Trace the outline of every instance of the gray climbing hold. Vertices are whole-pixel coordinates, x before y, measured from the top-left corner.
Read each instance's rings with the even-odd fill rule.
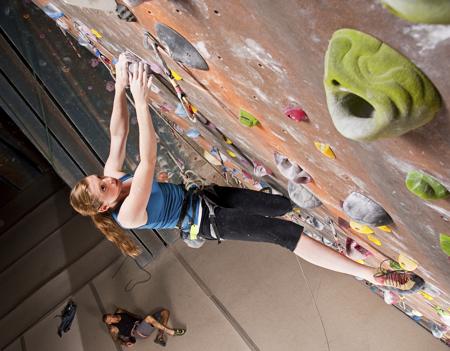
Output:
[[[300,184],[294,182],[290,180],[288,183],[288,192],[289,196],[294,203],[301,208],[305,209],[309,209],[318,207],[322,205],[321,201],[308,189],[304,186]]]
[[[352,192],[344,201],[343,205],[343,209],[346,214],[354,220],[363,223],[370,225],[379,226],[384,225],[388,225],[393,223],[392,219],[388,213],[378,204],[374,201],[367,197],[361,194],[356,192]]]
[[[315,228],[320,231],[324,229],[324,227],[325,227],[323,223],[313,216],[306,216],[305,221],[307,223]]]
[[[209,68],[206,62],[194,46],[182,36],[171,28],[161,23],[156,23],[156,32],[159,39],[166,46],[169,51],[170,56],[176,61],[180,62],[190,67],[202,70],[208,70]]]
[[[292,162],[285,156],[275,151],[274,156],[276,165],[281,174],[289,180],[295,183],[299,184],[303,184],[311,182],[312,180],[311,176],[306,172],[297,164]]]
[[[136,22],[137,20],[133,13],[124,5],[120,4],[117,4],[116,10],[116,14],[118,17],[119,18],[128,22]]]

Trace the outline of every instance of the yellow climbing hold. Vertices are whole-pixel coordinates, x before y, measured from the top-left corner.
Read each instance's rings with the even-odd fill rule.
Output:
[[[190,104],[190,106],[192,110],[193,113],[196,113],[198,110],[194,105]]]
[[[378,226],[377,228],[385,232],[392,233],[392,231],[390,227],[385,225],[381,226]]]
[[[400,266],[405,270],[409,271],[413,271],[418,267],[418,263],[413,259],[409,257],[402,253],[400,253],[397,260]]]
[[[363,259],[359,259],[355,261],[360,264],[365,265],[365,261]]]
[[[182,77],[175,71],[171,69],[170,70],[170,71],[173,77],[176,81],[178,81],[182,80]]]
[[[292,211],[296,213],[297,214],[301,214],[301,209],[298,207],[293,207]]]
[[[375,245],[380,246],[382,245],[381,241],[375,236],[371,234],[369,234],[368,237],[369,241],[370,241],[375,244]]]
[[[362,224],[352,221],[350,221],[350,226],[351,228],[359,233],[364,234],[371,234],[375,232],[371,229],[371,228],[366,225]]]
[[[230,138],[225,137],[224,138],[225,142],[230,145],[234,143],[229,139]]]
[[[99,39],[102,38],[101,32],[100,34],[97,30],[94,29],[91,29],[91,33],[97,38]]]
[[[336,157],[334,153],[329,144],[327,144],[315,141],[314,144],[317,149],[323,154],[327,157],[331,159],[335,159]]]
[[[234,158],[236,158],[237,157],[235,153],[234,153],[230,150],[226,150],[229,155]]]
[[[419,293],[426,299],[430,301],[434,300],[433,299],[433,297],[424,291],[420,291]]]

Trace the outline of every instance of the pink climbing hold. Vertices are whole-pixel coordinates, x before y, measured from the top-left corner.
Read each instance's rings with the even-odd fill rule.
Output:
[[[362,260],[363,260],[372,255],[372,253],[363,247],[361,246],[355,241],[349,237],[347,237],[346,242],[346,256],[350,258],[355,261]]]
[[[299,122],[302,121],[307,121],[308,119],[308,117],[304,110],[298,107],[288,107],[284,109],[284,113],[287,117],[291,119]]]

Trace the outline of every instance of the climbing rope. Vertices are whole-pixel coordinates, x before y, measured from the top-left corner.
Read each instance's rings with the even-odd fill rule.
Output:
[[[124,290],[125,292],[129,292],[133,290],[137,285],[143,284],[151,280],[152,276],[152,274],[138,263],[137,260],[133,259],[134,262],[139,269],[140,270],[147,274],[148,277],[145,279],[137,281],[132,284],[133,280],[132,279],[128,281],[126,285],[124,286]],[[117,269],[111,277],[111,279],[115,279],[116,276],[122,268],[126,260],[130,258],[129,256],[125,256]]]
[[[324,335],[327,345],[328,351],[330,351],[330,347],[328,335],[327,335],[325,327],[322,316],[319,309],[308,279],[304,271],[301,263],[298,256],[296,254],[296,259],[302,275],[303,279],[305,282],[310,295],[313,302],[320,321]]]

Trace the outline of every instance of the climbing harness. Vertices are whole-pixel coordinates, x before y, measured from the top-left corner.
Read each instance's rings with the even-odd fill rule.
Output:
[[[214,191],[212,186],[204,186],[204,180],[199,177],[193,170],[185,170],[183,166],[178,162],[171,152],[168,149],[167,152],[179,169],[183,179],[184,190],[185,192],[179,218],[175,227],[180,231],[180,236],[183,240],[187,240],[182,229],[182,225],[194,198],[196,195],[208,207],[210,226],[210,233],[213,238],[217,239],[220,244],[222,240],[216,223],[215,209],[217,205],[207,194],[208,191]],[[199,225],[194,224],[194,221],[197,215],[195,208],[189,220],[189,240],[194,241],[198,240],[199,229]]]

